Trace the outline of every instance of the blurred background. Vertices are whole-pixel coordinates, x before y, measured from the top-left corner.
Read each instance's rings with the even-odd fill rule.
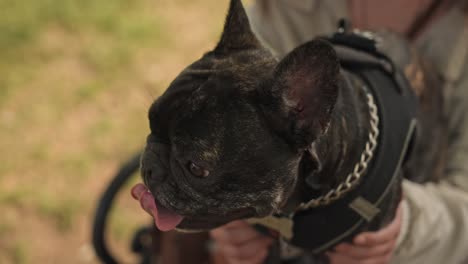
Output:
[[[147,110],[152,101],[165,90],[170,81],[186,66],[214,46],[221,30],[228,1],[201,0],[0,0],[0,239],[0,263],[97,263],[90,241],[92,220],[97,200],[119,166],[142,147],[148,131]],[[127,248],[137,227],[150,223],[150,219],[131,198],[128,186],[121,194],[114,210],[109,228],[109,241],[119,257],[129,264],[136,261]],[[135,176],[133,182],[140,180]]]

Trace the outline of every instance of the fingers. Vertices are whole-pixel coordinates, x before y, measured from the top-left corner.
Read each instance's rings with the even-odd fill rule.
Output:
[[[267,256],[268,252],[267,250],[262,250],[255,255],[244,259],[241,259],[234,257],[235,258],[224,256],[224,260],[226,261],[226,264],[263,264]]]
[[[402,212],[400,204],[397,210],[394,220],[386,227],[376,232],[365,232],[359,235],[354,239],[353,244],[347,243],[342,243],[336,246],[333,251],[330,251],[326,253],[330,260],[330,264],[385,264],[389,262],[391,258],[396,245],[401,226],[401,216]]]
[[[252,257],[249,261],[245,262],[248,263],[259,264],[264,263],[264,262],[267,257],[269,251],[268,248],[268,247],[261,250],[253,256]],[[271,246],[271,243],[270,244]]]
[[[254,260],[258,261],[259,259],[263,259],[262,256],[266,257],[269,247],[272,243],[270,239],[262,238],[257,238],[246,242],[246,243],[239,245],[234,245],[224,244],[220,245],[222,251],[227,258],[234,261],[248,261],[255,262]]]
[[[397,238],[399,234],[401,226],[401,216],[402,212],[401,207],[401,202],[395,216],[394,220],[386,227],[376,232],[365,232],[359,235],[353,240],[356,245],[361,245],[365,246],[381,244],[386,243]]]
[[[355,259],[347,255],[345,255],[338,253],[332,252],[328,252],[325,254],[329,257],[330,264],[388,264],[391,259],[392,254],[388,254],[381,256],[370,258],[363,260]]]
[[[232,228],[248,228],[253,229],[251,225],[246,222],[242,220],[238,220],[230,222],[223,226],[225,228],[231,229]]]
[[[229,264],[258,264],[262,263],[267,256],[269,247],[272,243],[274,239],[260,234],[252,227],[244,221],[236,221],[211,231],[210,234],[212,238],[216,241],[217,247],[223,254]]]
[[[362,260],[363,259],[377,257],[389,254],[393,251],[396,241],[391,240],[387,243],[377,245],[372,247],[358,246],[347,243],[343,243],[335,247],[335,252],[340,254],[347,255],[353,258]]]
[[[331,264],[357,264],[358,262],[358,260],[353,259],[348,256],[338,253],[330,252],[326,252],[327,258],[328,256],[329,262]]]
[[[242,221],[235,221],[222,227],[215,229],[210,232],[211,236],[217,241],[229,244],[237,245],[245,243],[250,240],[260,237],[263,237],[253,228],[248,224]]]

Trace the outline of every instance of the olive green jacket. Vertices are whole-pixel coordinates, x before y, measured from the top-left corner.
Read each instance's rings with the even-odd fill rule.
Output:
[[[437,183],[418,184],[407,181],[403,181],[403,222],[392,263],[431,264],[449,263],[447,264],[468,263],[468,20],[459,9],[454,8],[447,14],[435,22],[418,40],[416,44],[420,54],[432,60],[444,81],[444,85],[446,112],[449,118],[449,138],[448,163],[443,180]],[[254,3],[248,11],[252,26],[261,40],[273,50],[280,58],[297,46],[311,39],[315,36],[335,32],[338,19],[349,17],[347,4],[345,0],[320,1],[316,0],[270,0],[268,9],[261,9],[259,3]]]

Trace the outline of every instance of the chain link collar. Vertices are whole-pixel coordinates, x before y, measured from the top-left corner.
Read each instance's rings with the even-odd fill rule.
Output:
[[[372,93],[367,93],[367,103],[369,108],[370,118],[370,129],[364,151],[361,155],[360,160],[355,166],[353,171],[346,177],[345,181],[340,183],[337,187],[331,190],[327,193],[311,200],[305,203],[301,203],[296,209],[296,212],[303,211],[308,209],[330,204],[332,202],[337,200],[350,191],[359,183],[362,176],[366,170],[371,159],[373,158],[374,152],[377,146],[377,141],[379,133],[379,127],[378,129],[379,121],[378,110],[373,97]]]

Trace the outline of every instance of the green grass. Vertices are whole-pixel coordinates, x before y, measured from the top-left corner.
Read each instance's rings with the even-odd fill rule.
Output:
[[[17,190],[8,192],[6,191],[1,191],[0,198],[0,205],[5,205],[17,207],[24,207],[27,203],[29,199],[30,195],[26,190],[23,190],[19,189]]]
[[[141,16],[141,12],[147,2],[140,0],[103,0],[99,1],[89,0],[51,0],[25,1],[18,1],[0,0],[0,37],[0,49],[7,53],[13,53],[15,49],[26,44],[31,44],[44,28],[50,25],[56,25],[64,28],[69,32],[76,34],[82,33],[87,30],[96,30],[100,33],[114,35],[120,39],[131,38],[137,38],[142,39],[150,37],[158,32],[154,30],[155,22],[151,17]],[[121,17],[116,17],[117,14],[127,14],[127,16]]]
[[[85,64],[93,70],[105,75],[98,77],[107,83],[109,78],[114,76],[115,72],[126,68],[136,50],[165,43],[167,39],[162,29],[164,22],[160,17],[145,11],[150,1],[140,0],[52,0],[20,1],[0,0],[0,55],[1,59],[0,65],[0,105],[11,92],[13,87],[17,87],[33,78],[36,69],[58,57],[75,52],[79,53]],[[43,40],[51,30],[58,31],[61,37],[72,41],[72,46],[63,46],[59,43],[54,46],[48,48],[43,45],[52,45]]]
[[[36,207],[39,213],[40,214],[51,219],[55,224],[58,230],[65,232],[66,231],[70,231],[77,215],[80,210],[81,205],[80,201],[76,198],[64,197],[55,197],[43,196],[37,203]]]
[[[23,243],[17,242],[12,246],[11,251],[11,256],[13,263],[18,264],[23,264],[30,263],[28,255],[28,251],[27,246]]]
[[[4,239],[5,236],[11,232],[13,228],[12,229],[12,224],[4,221],[0,223],[0,238]]]
[[[2,191],[0,198],[0,206],[6,206],[26,209],[31,208],[36,211],[39,215],[50,219],[58,230],[63,231],[69,231],[74,223],[74,220],[82,208],[82,202],[74,195],[56,194],[38,191],[31,188],[26,188],[24,189],[19,189],[9,192]],[[3,228],[10,228],[11,226],[5,224],[5,226],[0,226],[0,236],[3,232]]]

